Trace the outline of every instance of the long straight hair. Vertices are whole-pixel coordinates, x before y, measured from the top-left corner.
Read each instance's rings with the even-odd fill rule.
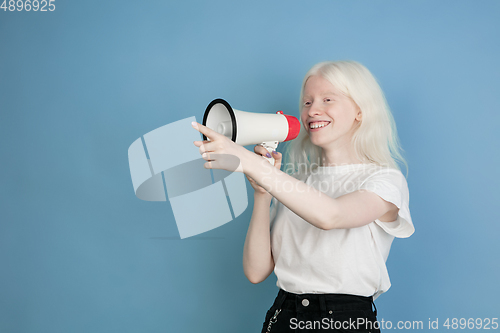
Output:
[[[408,165],[401,153],[403,151],[400,144],[394,119],[381,89],[375,78],[366,67],[356,61],[330,61],[316,64],[305,75],[302,85],[299,104],[299,120],[302,110],[304,89],[308,78],[313,75],[320,75],[346,96],[352,99],[360,109],[362,114],[362,119],[352,138],[352,143],[357,158],[365,163],[374,163],[378,165],[401,170],[398,162],[405,166],[407,175],[408,171]],[[284,171],[296,177],[321,165],[322,148],[313,144],[303,124],[301,124],[301,129],[297,138],[286,144],[284,154]]]

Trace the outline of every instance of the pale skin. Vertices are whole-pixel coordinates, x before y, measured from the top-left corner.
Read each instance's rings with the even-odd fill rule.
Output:
[[[271,249],[269,207],[273,197],[310,224],[323,230],[355,228],[366,225],[377,219],[388,223],[397,219],[398,207],[384,200],[371,191],[356,191],[336,198],[332,198],[280,170],[282,157],[280,153],[273,154],[275,161],[274,166],[262,157],[269,152],[260,145],[255,146],[253,153],[222,135],[198,123],[193,123],[193,127],[208,137],[210,141],[194,141],[206,161],[205,168],[222,169],[234,171],[224,158],[220,158],[215,154],[229,154],[239,158],[240,164],[236,171],[244,173],[254,189],[254,207],[244,246],[243,257],[243,266],[246,277],[253,283],[261,283],[275,270]],[[312,143],[322,148],[323,166],[364,163],[356,159],[350,139],[362,120],[362,114],[358,106],[348,97],[344,95],[329,82],[320,76],[310,76],[307,81],[304,89],[303,104],[301,112],[301,122],[309,134]],[[327,125],[319,129],[310,129],[310,123],[324,121]]]

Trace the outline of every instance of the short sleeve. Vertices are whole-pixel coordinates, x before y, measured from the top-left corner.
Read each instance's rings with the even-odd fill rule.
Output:
[[[360,191],[362,189],[374,192],[386,201],[391,202],[399,208],[397,220],[390,222],[383,222],[377,219],[374,222],[382,228],[386,232],[394,237],[403,238],[411,236],[415,232],[409,209],[409,192],[407,182],[403,174],[398,170],[389,168],[385,168],[374,173],[367,178],[360,187]]]

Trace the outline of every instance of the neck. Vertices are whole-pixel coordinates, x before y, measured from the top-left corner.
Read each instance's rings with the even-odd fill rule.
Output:
[[[333,166],[351,164],[359,164],[364,162],[360,160],[355,157],[354,154],[348,154],[350,153],[335,151],[337,152],[325,152],[323,149],[322,157],[321,166]]]
[[[333,166],[351,164],[355,164],[366,163],[366,161],[361,160],[356,157],[355,151],[354,147],[352,143],[352,138],[355,131],[359,127],[359,122],[355,122],[352,127],[349,134],[341,137],[333,142],[328,146],[322,147],[321,166]]]
[[[323,147],[322,152],[321,161],[320,166],[333,166],[351,164],[356,164],[363,163],[363,161],[357,158],[353,148],[350,140],[349,142],[345,142],[339,145],[335,145],[335,147]]]

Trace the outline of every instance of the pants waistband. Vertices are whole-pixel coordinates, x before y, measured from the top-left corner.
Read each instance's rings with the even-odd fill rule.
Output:
[[[294,294],[280,289],[273,306],[276,310],[288,308],[297,311],[320,311],[325,314],[328,311],[343,311],[359,309],[373,311],[376,317],[377,313],[376,308],[372,297],[344,294]]]

